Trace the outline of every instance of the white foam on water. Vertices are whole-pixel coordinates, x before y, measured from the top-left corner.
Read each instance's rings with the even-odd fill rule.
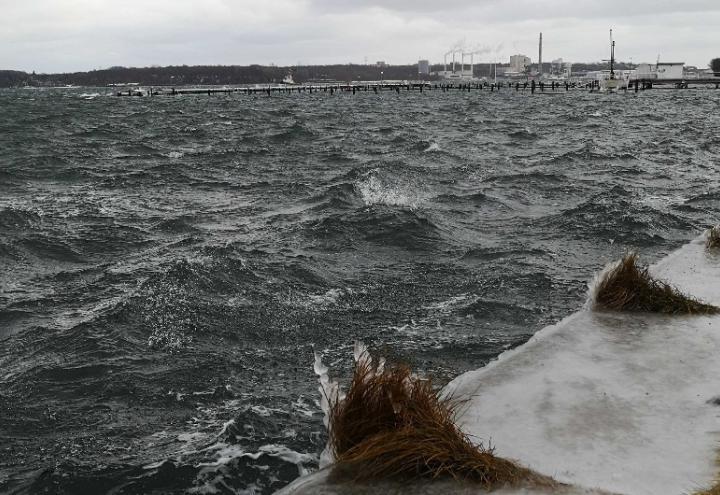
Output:
[[[309,295],[308,297],[309,301],[312,305],[325,306],[336,304],[339,298],[347,294],[352,294],[352,289],[333,288],[321,295]]]
[[[423,199],[414,192],[411,192],[409,185],[405,186],[385,182],[374,175],[370,175],[355,185],[356,189],[367,206],[378,205],[407,207],[412,209],[416,209]]]
[[[250,407],[251,411],[257,415],[263,417],[269,417],[273,415],[273,413],[285,413],[286,411],[276,408],[269,408],[264,406],[258,405],[254,405]]]
[[[292,402],[293,411],[306,417],[312,417],[318,412],[313,406],[309,404],[305,401],[302,395],[293,403]]]
[[[278,458],[286,462],[296,465],[300,476],[308,474],[311,470],[306,465],[313,465],[317,460],[316,454],[302,453],[293,450],[284,445],[278,444],[269,444],[261,446],[256,452],[248,452],[242,445],[234,444],[227,444],[223,442],[219,442],[205,449],[207,451],[215,451],[215,461],[197,463],[197,467],[203,467],[214,468],[220,466],[226,465],[239,458],[249,458],[255,461],[264,455]],[[206,470],[200,474],[205,474]]]
[[[479,296],[465,293],[457,296],[454,296],[446,300],[423,306],[424,309],[436,310],[440,312],[446,312],[456,308],[465,306],[469,303],[476,302],[479,298]]]
[[[436,142],[432,142],[424,151],[425,152],[436,152],[441,151],[440,145]]]

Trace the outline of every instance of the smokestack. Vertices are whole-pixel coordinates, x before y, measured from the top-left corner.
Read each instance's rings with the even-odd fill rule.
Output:
[[[539,80],[542,76],[542,33],[540,33],[539,38],[539,55],[538,68]]]

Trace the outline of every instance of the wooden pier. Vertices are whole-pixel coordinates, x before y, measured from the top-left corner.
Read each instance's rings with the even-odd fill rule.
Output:
[[[538,93],[547,93],[567,92],[574,90],[597,91],[599,87],[598,81],[583,82],[555,81],[545,81],[537,82],[533,80],[520,82],[507,81],[494,83],[483,81],[457,82],[439,81],[435,82],[419,81],[377,81],[350,83],[303,84],[289,85],[278,84],[274,85],[189,87],[152,87],[145,89],[134,87],[115,92],[116,96],[132,96],[141,97],[195,95],[239,94],[248,95],[262,95],[304,93],[339,93],[386,92],[417,91],[421,93],[427,91],[455,92],[460,91],[505,91]],[[664,87],[683,89],[700,85],[720,89],[720,78],[715,79],[661,80],[640,79],[631,81],[624,91],[636,91]]]
[[[551,91],[568,91],[572,89],[590,89],[592,84],[584,84],[564,82],[506,82],[490,83],[481,81],[461,82],[447,82],[443,81],[433,82],[420,81],[382,82],[366,82],[326,84],[269,85],[206,87],[191,87],[173,88],[165,87],[144,89],[136,87],[129,88],[116,92],[115,96],[167,96],[230,94],[237,93],[247,95],[262,95],[302,93],[349,93],[372,92],[376,93],[389,91],[399,93],[403,91],[439,91],[443,92],[456,91],[477,91],[486,90],[492,92],[503,90],[540,92]]]
[[[647,79],[641,78],[639,79],[630,79],[629,84],[633,89],[652,89],[656,88],[669,89],[688,89],[691,87],[703,86],[709,88],[720,89],[720,78],[688,79]]]

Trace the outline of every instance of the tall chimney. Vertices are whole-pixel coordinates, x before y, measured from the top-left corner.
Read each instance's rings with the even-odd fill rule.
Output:
[[[542,76],[542,33],[540,33],[539,38],[539,53],[538,70],[538,74],[539,80]]]

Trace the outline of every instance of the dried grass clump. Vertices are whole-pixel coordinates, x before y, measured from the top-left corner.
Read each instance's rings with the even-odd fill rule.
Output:
[[[720,495],[720,482],[707,490],[703,490],[695,493],[695,495]]]
[[[694,493],[694,495],[720,495],[720,474],[715,479],[713,486],[706,490],[701,490]],[[720,453],[716,459],[716,465],[720,468]]]
[[[638,256],[634,252],[623,257],[615,266],[608,269],[600,276],[595,289],[595,306],[604,309],[619,311],[637,311],[672,314],[715,314],[720,312],[720,308],[702,302],[684,294],[672,286],[651,276],[647,267],[639,267],[637,263]]]
[[[413,376],[408,367],[400,366],[383,369],[383,365],[377,366],[367,358],[358,360],[350,387],[345,398],[332,404],[329,424],[330,444],[336,459],[334,477],[349,478],[355,481],[371,481],[392,478],[411,479],[448,477],[475,482],[488,489],[510,486],[530,485],[549,488],[559,486],[556,481],[493,455],[493,449],[474,445],[455,423],[457,402],[437,395],[430,382]]]
[[[706,249],[720,249],[720,225],[712,227],[707,231],[706,238]]]

